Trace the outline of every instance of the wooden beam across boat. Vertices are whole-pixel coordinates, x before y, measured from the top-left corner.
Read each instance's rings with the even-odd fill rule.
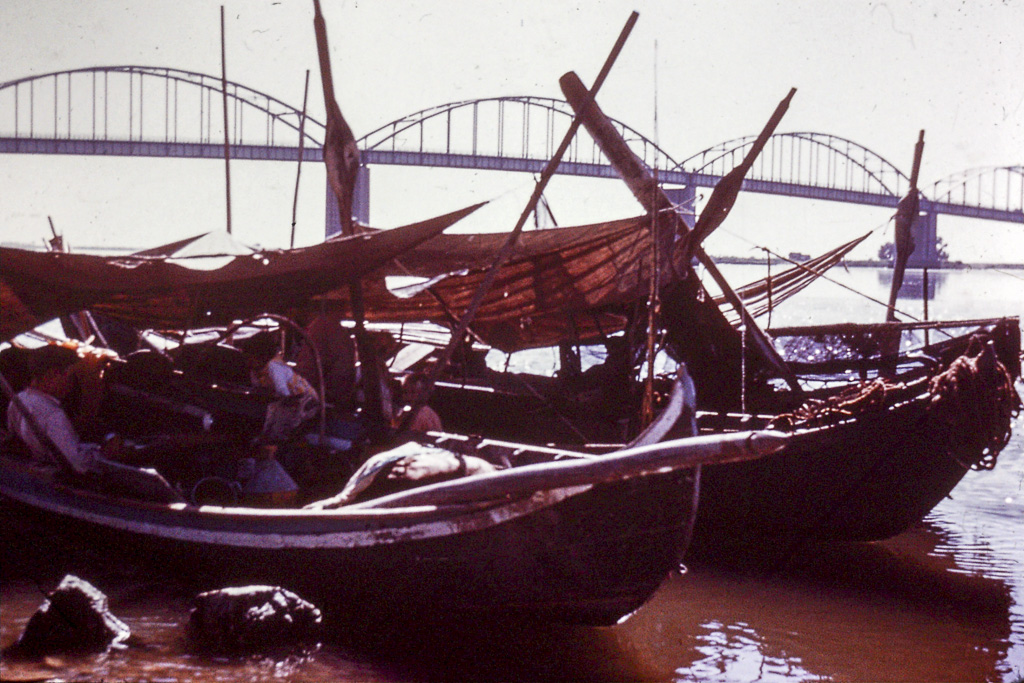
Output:
[[[546,490],[578,486],[591,486],[704,465],[732,463],[757,459],[782,449],[789,440],[788,436],[770,430],[684,438],[647,445],[598,456],[578,454],[574,458],[514,468],[421,487],[350,506],[346,509],[463,504],[511,499]]]

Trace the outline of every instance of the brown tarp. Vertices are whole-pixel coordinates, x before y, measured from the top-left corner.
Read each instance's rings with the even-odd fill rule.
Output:
[[[476,315],[470,329],[490,345],[506,351],[557,344],[560,340],[577,338],[583,340],[621,329],[625,322],[625,305],[644,299],[649,286],[651,246],[645,218],[639,217],[592,225],[523,232],[513,256],[504,264]],[[441,235],[399,258],[400,264],[390,263],[385,272],[430,277],[452,273],[431,287],[408,298],[395,297],[378,279],[364,288],[368,321],[409,322],[429,321],[444,324],[460,317],[471,301],[497,249],[507,237],[505,233]],[[349,307],[347,291],[338,289],[322,297],[322,301],[344,311]]]
[[[0,338],[7,339],[56,317],[87,308],[144,327],[177,329],[226,323],[266,311],[278,311],[303,304],[313,295],[336,288],[374,271],[398,255],[436,235],[478,207],[479,205],[411,225],[292,250],[270,250],[234,257],[224,266],[211,270],[195,270],[180,264],[188,260],[133,255],[116,257],[31,251],[0,247]]]
[[[522,233],[514,257],[504,266],[477,314],[471,329],[487,343],[505,351],[552,345],[569,338],[584,341],[623,329],[628,305],[647,300],[651,253],[649,218],[638,217],[591,225],[539,230]],[[446,325],[464,312],[495,253],[506,237],[505,233],[463,234],[441,234],[383,267],[386,274],[441,278],[430,289],[405,298],[397,297],[378,280],[366,288],[367,320],[386,322],[433,322]],[[866,238],[865,234],[814,259],[771,276],[771,305],[777,305],[817,279]],[[736,290],[745,303],[752,305],[755,316],[767,312],[769,286],[767,277]],[[323,298],[341,310],[348,310],[347,292],[334,291]],[[722,296],[714,299],[734,327],[739,319]]]

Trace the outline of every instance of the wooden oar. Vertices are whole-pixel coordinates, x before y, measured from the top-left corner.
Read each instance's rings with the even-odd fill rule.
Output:
[[[632,448],[596,457],[580,454],[580,458],[524,466],[421,487],[352,506],[345,509],[357,509],[452,505],[513,499],[559,488],[596,485],[705,465],[721,464],[753,460],[778,451],[786,445],[789,437],[778,432],[756,431],[684,438]]]

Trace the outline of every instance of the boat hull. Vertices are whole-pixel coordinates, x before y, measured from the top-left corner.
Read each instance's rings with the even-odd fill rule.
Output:
[[[681,560],[691,530],[695,485],[693,471],[673,472],[602,485],[556,489],[518,500],[483,505],[352,511],[280,511],[149,504],[110,497],[49,482],[6,458],[0,458],[0,493],[27,513],[40,517],[62,532],[87,537],[99,547],[146,557],[205,588],[254,583],[281,585],[319,604],[338,622],[474,612],[568,623],[612,625],[639,608]]]
[[[705,467],[702,473],[701,499],[687,559],[700,560],[757,556],[763,560],[766,549],[781,557],[814,542],[871,541],[892,537],[916,525],[959,483],[979,454],[959,452],[945,439],[946,432],[934,423],[921,399],[877,414],[859,416],[856,420],[797,435],[781,451],[754,462]]]

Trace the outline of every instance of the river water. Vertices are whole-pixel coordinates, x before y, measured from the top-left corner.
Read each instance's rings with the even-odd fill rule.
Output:
[[[111,608],[141,640],[142,645],[98,656],[0,662],[3,680],[62,680],[231,681],[268,680],[335,681],[509,680],[796,681],[1020,681],[1024,676],[1024,419],[1017,418],[1014,436],[992,471],[971,472],[920,526],[897,537],[880,543],[807,549],[773,572],[704,565],[670,577],[650,601],[622,625],[609,628],[530,627],[480,622],[451,624],[445,630],[405,628],[399,632],[329,636],[317,651],[298,655],[230,659],[203,657],[186,652],[182,635],[192,594],[174,579],[144,568],[111,564],[101,549],[85,547],[73,539],[39,538],[29,522],[2,508],[3,563],[0,567],[0,647],[13,643],[47,591],[61,578],[69,554],[87,568],[81,575],[109,595]],[[974,271],[931,273],[935,296],[929,307],[932,318],[1024,315],[1024,271]],[[878,305],[821,281],[775,312],[772,325],[882,319]],[[883,300],[888,287],[885,274],[872,269],[839,270],[832,277]],[[764,275],[763,266],[730,267],[731,280],[741,283]],[[916,299],[900,299],[899,308],[920,318],[924,306]]]

